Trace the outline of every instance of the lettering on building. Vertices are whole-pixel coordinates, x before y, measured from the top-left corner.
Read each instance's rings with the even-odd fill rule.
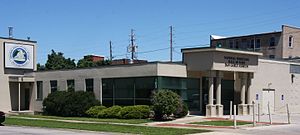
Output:
[[[248,68],[248,66],[249,58],[241,57],[228,56],[224,56],[225,63],[225,67],[237,67],[244,68]]]

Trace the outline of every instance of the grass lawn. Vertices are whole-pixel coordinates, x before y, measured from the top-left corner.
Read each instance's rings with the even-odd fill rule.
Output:
[[[60,122],[56,121],[44,120],[33,120],[23,119],[8,117],[5,122],[4,125],[8,125],[29,126],[36,127],[57,128],[76,129],[80,130],[99,131],[108,132],[129,133],[135,134],[156,135],[179,135],[197,133],[208,132],[208,130],[190,129],[183,129],[155,127],[138,126],[124,125],[101,124],[96,124],[76,123]]]
[[[118,123],[122,123],[135,124],[139,124],[143,123],[152,122],[152,120],[146,119],[107,119],[95,118],[79,117],[64,117],[52,116],[36,115],[17,115],[15,116],[9,116],[12,118],[17,117],[21,117],[38,118],[54,119],[65,120],[69,120],[86,121],[101,122]]]
[[[215,126],[233,126],[234,124],[234,122],[232,121],[227,120],[224,120],[220,121],[209,121],[197,122],[189,123],[192,124],[206,125]],[[247,122],[237,122],[237,125],[244,125],[251,124],[253,123]]]

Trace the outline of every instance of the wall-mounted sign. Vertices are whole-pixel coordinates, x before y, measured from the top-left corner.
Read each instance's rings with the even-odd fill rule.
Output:
[[[248,68],[248,66],[249,58],[239,57],[228,56],[224,56],[225,63],[225,67],[237,67],[244,68]]]
[[[5,43],[5,67],[7,68],[11,68],[28,69],[33,69],[34,67],[34,55],[33,46],[31,45],[27,45],[11,43]]]

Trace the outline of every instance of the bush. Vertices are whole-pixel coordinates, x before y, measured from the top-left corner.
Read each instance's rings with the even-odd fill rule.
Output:
[[[105,109],[107,108],[104,106],[94,106],[92,107],[86,111],[86,114],[90,117],[92,117],[97,118],[99,113]]]
[[[103,110],[98,113],[98,118],[119,118],[119,113],[122,108],[121,106],[113,106],[108,108],[107,108]]]
[[[188,106],[183,102],[181,102],[179,106],[175,112],[174,115],[175,118],[180,118],[185,117],[188,113]]]
[[[150,107],[146,105],[137,105],[135,106],[127,106],[122,108],[119,114],[120,118],[125,119],[142,119],[149,118],[150,111]]]
[[[100,101],[99,103],[95,98],[94,94],[91,92],[78,91],[76,92],[57,91],[48,95],[48,97],[44,99],[43,104],[44,108],[43,109],[43,114],[49,115],[62,116],[83,116],[87,115],[85,113],[89,108],[93,106],[100,105]]]
[[[153,110],[155,114],[154,117],[155,119],[160,120],[164,119],[174,113],[180,105],[181,100],[179,95],[169,90],[159,90],[154,93],[152,98]],[[164,117],[165,116],[167,117]]]

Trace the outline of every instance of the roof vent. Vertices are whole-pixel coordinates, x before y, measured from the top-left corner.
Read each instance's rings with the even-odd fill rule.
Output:
[[[9,33],[9,38],[13,38],[13,27],[9,26],[11,27],[8,27]]]

